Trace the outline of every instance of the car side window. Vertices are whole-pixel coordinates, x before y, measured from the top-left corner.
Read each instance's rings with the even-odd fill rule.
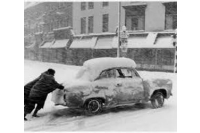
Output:
[[[124,78],[125,77],[121,69],[117,68],[116,71],[117,69],[116,76],[118,78]]]
[[[132,78],[137,76],[135,72],[131,69],[127,68],[117,68],[117,77],[120,78]]]
[[[114,69],[108,69],[110,70],[106,70],[101,73],[98,79],[109,78],[116,78],[116,70]]]
[[[103,71],[99,77],[100,79],[103,78],[107,78],[107,72],[105,71]]]
[[[137,76],[135,72],[132,70],[130,70],[132,74],[132,77],[136,77]]]

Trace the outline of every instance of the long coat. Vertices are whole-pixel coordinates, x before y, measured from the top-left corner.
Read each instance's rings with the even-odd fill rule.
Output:
[[[41,106],[43,106],[40,108],[43,108],[47,95],[51,92],[58,88],[59,89],[63,89],[63,86],[56,82],[54,78],[54,76],[50,75],[47,73],[43,73],[39,79],[32,88],[30,92],[30,93],[29,97],[30,101],[34,102],[40,105]]]
[[[29,96],[31,88],[35,85],[38,80],[39,82],[39,78],[40,80],[42,73],[41,75],[32,81],[28,83],[24,86],[24,104],[28,104]]]

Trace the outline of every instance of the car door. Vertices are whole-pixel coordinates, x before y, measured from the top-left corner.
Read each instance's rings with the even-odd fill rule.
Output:
[[[116,90],[115,92],[116,86],[116,71],[113,67],[113,69],[110,69],[102,71],[98,78],[94,81],[92,87],[93,85],[93,88],[94,92],[99,93],[97,94],[101,97],[104,97],[106,101],[107,106],[111,106],[109,107],[117,105],[119,102],[117,98],[116,100]]]
[[[118,92],[117,95],[119,103],[129,103],[136,102],[144,98],[144,90],[142,82],[143,82],[142,80],[135,70],[131,68],[117,68],[116,80],[115,84],[117,92]]]

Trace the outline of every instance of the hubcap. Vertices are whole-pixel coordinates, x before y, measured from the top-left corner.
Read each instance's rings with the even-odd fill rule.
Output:
[[[155,108],[159,108],[163,106],[164,100],[164,98],[162,94],[158,93],[156,94],[155,94],[151,102],[152,102],[152,106]]]
[[[163,96],[161,95],[158,100],[158,101],[161,107],[163,104],[163,100],[164,102]]]
[[[100,106],[99,102],[95,100],[93,100],[89,102],[88,105],[88,109],[93,113],[97,112],[99,110]]]
[[[156,108],[159,106],[158,99],[155,99],[155,104]]]
[[[162,95],[158,95],[155,100],[156,107],[162,107],[163,103],[163,96]]]

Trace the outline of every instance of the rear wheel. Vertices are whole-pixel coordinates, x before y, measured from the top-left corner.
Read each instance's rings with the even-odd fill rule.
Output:
[[[159,108],[163,106],[164,104],[164,97],[162,93],[160,92],[158,92],[154,94],[151,99],[151,103],[153,108],[156,109],[154,108]]]
[[[86,114],[89,115],[94,115],[100,113],[102,110],[102,101],[98,99],[92,99],[88,100],[85,106]]]

